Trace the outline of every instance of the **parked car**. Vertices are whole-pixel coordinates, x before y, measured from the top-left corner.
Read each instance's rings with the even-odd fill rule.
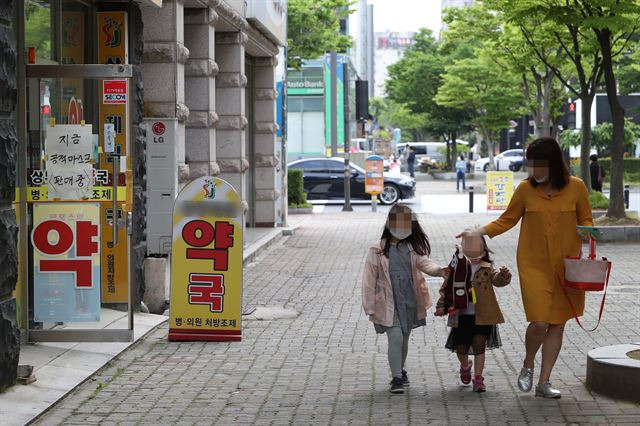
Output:
[[[520,171],[523,165],[523,160],[515,160],[517,161],[513,161],[509,166],[509,170],[516,172]]]
[[[309,200],[344,199],[344,158],[308,158],[294,161],[288,164],[289,168],[302,170],[304,174],[304,189]],[[382,204],[392,204],[402,199],[408,199],[414,197],[416,184],[415,179],[400,175],[388,175],[385,172],[383,193],[378,196]],[[355,164],[350,164],[351,180],[351,198],[356,199],[371,199],[370,195],[365,192],[365,170]]]
[[[496,170],[501,171],[505,171],[510,170],[510,165],[514,162],[518,161],[523,162],[523,149],[511,149],[503,152],[494,157],[494,161],[496,166]],[[474,168],[475,172],[487,172],[489,169],[489,158],[481,158],[476,160]]]

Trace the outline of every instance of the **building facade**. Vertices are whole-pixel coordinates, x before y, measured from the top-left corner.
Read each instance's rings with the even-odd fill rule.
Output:
[[[154,295],[148,306],[160,314],[165,308],[168,261],[171,245],[173,203],[180,189],[193,179],[210,174],[228,181],[241,196],[247,227],[274,227],[282,223],[286,210],[282,137],[278,137],[277,78],[282,78],[286,35],[286,0],[142,0],[135,2],[80,0],[13,0],[0,3],[0,53],[4,66],[0,68],[0,243],[7,248],[0,257],[0,389],[14,383],[20,342],[53,340],[82,341],[95,332],[57,333],[67,322],[94,322],[97,331],[104,309],[127,310]],[[126,338],[131,333],[112,334],[110,339]],[[80,235],[91,235],[83,244]]]
[[[384,84],[388,76],[388,67],[401,59],[405,49],[413,43],[414,32],[375,32],[376,45],[375,54],[375,75],[374,79],[375,85],[373,86],[374,96],[379,97],[384,96],[385,92]]]

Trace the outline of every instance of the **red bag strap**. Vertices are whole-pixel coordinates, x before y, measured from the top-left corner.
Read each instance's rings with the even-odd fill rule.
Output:
[[[571,308],[574,318],[578,324],[584,331],[588,332],[592,332],[596,330],[600,324],[604,309],[608,284],[611,268],[611,262],[609,262],[605,282],[605,287],[604,292],[600,306],[598,319],[597,323],[593,329],[588,330],[584,328],[580,321],[576,310],[569,296],[563,279],[560,280],[560,285],[564,293]],[[557,277],[560,277],[559,273]]]

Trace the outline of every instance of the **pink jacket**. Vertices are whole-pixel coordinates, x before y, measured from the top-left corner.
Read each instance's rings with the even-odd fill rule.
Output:
[[[371,245],[365,263],[362,287],[362,302],[364,310],[371,322],[390,328],[393,324],[394,312],[394,304],[393,293],[389,273],[389,259],[382,254],[382,247],[384,247],[384,240]],[[440,267],[426,256],[419,256],[410,248],[413,274],[413,283],[417,305],[417,320],[425,319],[427,310],[432,306],[431,298],[422,272],[432,276],[440,276]]]

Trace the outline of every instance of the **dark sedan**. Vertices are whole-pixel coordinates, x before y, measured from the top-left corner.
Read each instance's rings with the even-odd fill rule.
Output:
[[[308,158],[294,161],[288,164],[289,168],[302,170],[304,174],[304,187],[308,200],[344,199],[344,160],[340,158]],[[383,204],[392,204],[400,200],[414,197],[416,184],[414,179],[406,176],[384,174],[384,191],[378,197]],[[365,192],[365,170],[355,164],[350,164],[351,178],[351,198],[356,199],[371,199],[370,195]]]

